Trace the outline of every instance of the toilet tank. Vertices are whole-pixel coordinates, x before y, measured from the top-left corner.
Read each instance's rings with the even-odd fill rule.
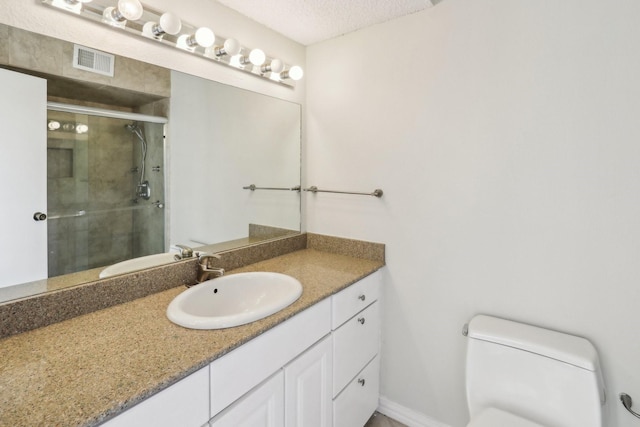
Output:
[[[602,427],[605,392],[597,351],[589,341],[584,338],[484,315],[477,315],[468,325],[467,333],[468,339],[466,375],[467,400],[472,419],[483,410],[490,407],[501,409],[550,427]]]

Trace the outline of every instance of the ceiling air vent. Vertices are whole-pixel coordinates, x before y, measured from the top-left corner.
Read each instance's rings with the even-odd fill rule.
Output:
[[[114,76],[114,67],[115,59],[114,55],[109,54],[76,44],[74,48],[73,67],[79,69],[112,77]]]

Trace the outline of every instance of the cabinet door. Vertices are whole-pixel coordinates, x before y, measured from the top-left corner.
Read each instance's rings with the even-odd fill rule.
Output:
[[[281,370],[241,398],[210,421],[211,427],[282,427],[284,423],[284,374]]]
[[[285,427],[331,427],[332,421],[332,389],[331,385],[332,373],[332,337],[328,336],[287,365],[284,370],[285,378]]]
[[[209,368],[205,367],[180,381],[103,424],[103,427],[142,427],[146,426],[161,427],[173,427],[177,426],[192,427],[200,427],[207,421],[209,411],[208,407],[209,395]]]

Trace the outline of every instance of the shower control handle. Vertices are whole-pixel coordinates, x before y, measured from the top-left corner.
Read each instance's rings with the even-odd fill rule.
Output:
[[[33,219],[36,221],[42,221],[46,220],[47,216],[45,213],[40,212],[36,212],[35,214],[34,212]]]

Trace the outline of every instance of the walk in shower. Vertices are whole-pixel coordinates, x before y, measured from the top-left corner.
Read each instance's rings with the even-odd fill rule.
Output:
[[[52,277],[109,265],[129,259],[165,251],[164,170],[164,119],[118,112],[100,111],[96,109],[72,109],[49,105],[47,120],[48,276]]]

